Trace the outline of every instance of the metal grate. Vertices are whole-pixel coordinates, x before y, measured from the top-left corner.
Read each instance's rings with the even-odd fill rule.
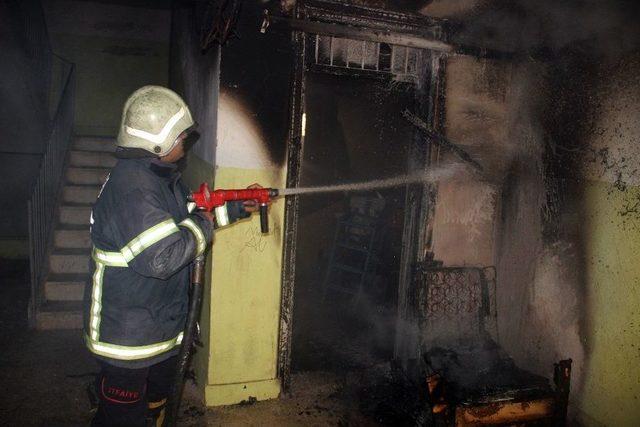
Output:
[[[481,275],[479,269],[440,269],[438,270],[431,270],[424,273],[424,279],[427,284],[426,289],[426,297],[423,301],[425,318],[432,319],[445,316],[449,317],[476,313],[480,312],[482,299]]]
[[[348,39],[322,35],[315,35],[315,64],[324,66],[348,69],[369,71],[390,74],[400,78],[413,79],[418,77],[420,65],[422,58],[422,50],[410,47],[373,42]]]
[[[448,339],[452,339],[487,333],[495,337],[497,333],[497,324],[495,304],[495,268],[457,267],[431,267],[418,269],[415,278],[419,314],[421,318],[424,336],[429,340],[442,338],[446,334]]]

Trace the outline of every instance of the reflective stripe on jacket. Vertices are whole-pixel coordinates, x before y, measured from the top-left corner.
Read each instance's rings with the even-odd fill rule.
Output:
[[[195,256],[204,252],[213,232],[211,223],[199,214],[189,214],[187,207],[188,190],[184,187],[174,166],[149,158],[120,159],[109,175],[92,210],[91,226],[93,274],[85,292],[84,303],[84,328],[86,345],[95,355],[115,365],[132,368],[149,366],[175,354],[181,341],[187,315],[189,280],[189,266]]]

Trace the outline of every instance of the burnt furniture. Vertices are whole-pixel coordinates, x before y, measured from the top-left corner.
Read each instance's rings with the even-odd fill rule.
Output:
[[[517,367],[513,360],[498,344],[497,329],[497,314],[495,302],[496,277],[494,268],[454,267],[430,266],[420,266],[415,275],[421,337],[422,358],[427,384],[431,415],[436,425],[451,426],[518,425],[563,425],[565,421],[569,389],[571,366],[571,360],[562,361],[555,365],[554,386],[547,379]]]

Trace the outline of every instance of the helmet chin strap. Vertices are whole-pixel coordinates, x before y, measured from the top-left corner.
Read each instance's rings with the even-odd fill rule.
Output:
[[[180,141],[184,141],[186,137],[185,131],[184,133],[183,131],[175,140],[172,145],[170,149],[168,150],[166,154],[162,155],[158,155],[158,159],[163,162],[170,163],[175,163],[180,159],[178,159],[174,161],[167,161],[163,159],[165,158],[171,154],[173,150],[177,147]],[[185,135],[184,137],[181,136]]]

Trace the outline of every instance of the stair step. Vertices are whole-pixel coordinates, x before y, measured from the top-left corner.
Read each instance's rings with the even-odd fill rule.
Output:
[[[60,208],[59,220],[61,224],[68,225],[88,225],[90,220],[91,211],[91,207],[85,206],[75,206],[62,205]]]
[[[54,230],[54,247],[59,248],[90,248],[91,246],[90,234],[88,229],[84,228],[85,229],[58,229]]]
[[[69,185],[65,185],[63,189],[63,201],[67,203],[84,204],[93,204],[96,200],[100,190],[101,186],[87,186]]]
[[[48,301],[82,301],[86,282],[90,279],[88,275],[82,280],[49,280],[45,282],[44,290],[45,292],[45,299]]]
[[[65,172],[67,185],[63,186],[62,203],[59,209],[59,224],[54,231],[54,249],[49,258],[49,273],[44,286],[45,302],[40,306],[36,315],[36,327],[41,330],[70,329],[82,328],[82,300],[86,284],[90,279],[90,251],[91,243],[89,229],[91,206],[95,201],[102,185],[117,160],[113,154],[116,148],[114,138],[92,137],[76,137],[69,155],[69,166]]]
[[[108,168],[87,168],[69,167],[66,172],[66,181],[72,184],[91,185],[91,184],[98,185],[102,185],[105,181],[110,171]]]
[[[73,150],[70,153],[70,165],[73,167],[95,167],[110,168],[114,166],[116,162],[116,158],[113,154],[106,152],[97,152]]]
[[[49,272],[55,274],[70,274],[89,273],[90,256],[89,251],[85,250],[83,251],[67,249],[68,250],[59,250],[51,254],[49,260]]]
[[[67,329],[78,329],[82,328],[82,303],[79,301],[56,301],[45,303],[41,305],[39,310],[36,315],[36,325],[37,329],[42,330]]]
[[[75,137],[73,144],[73,149],[77,150],[90,151],[111,152],[115,152],[116,146],[116,139],[108,137],[97,137],[86,136],[82,137]]]

